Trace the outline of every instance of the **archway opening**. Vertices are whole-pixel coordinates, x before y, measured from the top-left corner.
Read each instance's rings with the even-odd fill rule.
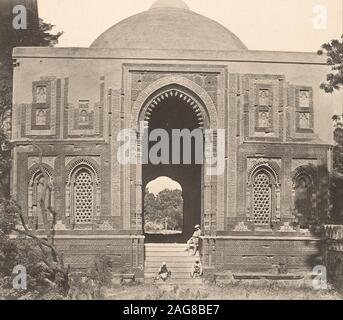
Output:
[[[201,224],[202,200],[202,191],[201,187],[202,175],[202,161],[199,161],[199,154],[203,155],[203,147],[204,147],[202,127],[203,123],[202,116],[196,101],[191,98],[191,95],[176,89],[171,89],[164,91],[152,101],[146,113],[145,119],[148,124],[148,136],[150,137],[148,145],[148,152],[149,158],[148,163],[143,165],[142,169],[143,185],[143,199],[145,200],[148,183],[159,177],[168,177],[178,183],[182,187],[183,203],[183,210],[182,229],[178,233],[158,235],[146,231],[147,218],[143,216],[143,229],[145,232],[146,242],[169,243],[167,242],[183,243],[193,234],[195,224]],[[156,129],[165,131],[164,145],[167,145],[167,152],[159,150],[156,155],[160,157],[160,162],[153,160],[151,156],[156,149],[157,144],[162,145],[164,140],[160,137],[151,142],[151,135]],[[179,132],[187,128],[188,138],[181,136],[175,138],[174,134],[175,130]],[[143,213],[145,208],[146,201],[143,201]],[[175,139],[179,139],[178,140],[177,147],[175,147]],[[199,133],[193,135],[194,132]]]

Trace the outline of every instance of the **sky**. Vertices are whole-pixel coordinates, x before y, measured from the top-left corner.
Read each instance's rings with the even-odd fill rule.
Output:
[[[322,44],[343,34],[343,0],[184,0],[191,10],[208,17],[220,23],[238,36],[250,50],[266,50],[313,52],[318,50]],[[123,1],[115,0],[38,0],[40,18],[57,26],[53,31],[64,31],[64,35],[60,39],[59,47],[87,47],[103,32],[116,23],[130,16],[148,9],[153,4],[155,0],[127,0]],[[327,12],[326,18],[319,14]]]
[[[162,176],[163,177],[158,177],[158,178],[152,181],[147,184],[147,188],[148,188],[150,193],[152,193],[156,195],[160,192],[167,188],[167,189],[174,190],[181,190],[182,192],[182,188],[181,185],[177,182],[173,180],[168,177]]]

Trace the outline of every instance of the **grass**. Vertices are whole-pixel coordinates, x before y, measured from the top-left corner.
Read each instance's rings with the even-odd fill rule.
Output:
[[[330,286],[325,290],[314,290],[308,284],[303,281],[248,280],[247,280],[242,280],[238,281],[232,281],[231,283],[219,285],[211,284],[206,284],[201,287],[190,287],[174,285],[165,285],[139,284],[128,286],[117,286],[108,290],[106,294],[107,299],[112,300],[342,300],[343,296],[334,290]]]

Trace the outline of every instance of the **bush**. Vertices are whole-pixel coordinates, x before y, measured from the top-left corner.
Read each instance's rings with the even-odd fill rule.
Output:
[[[78,271],[74,272],[69,275],[69,281],[70,289],[68,294],[67,299],[72,300],[96,300],[104,298],[104,289],[112,284],[112,263],[111,258],[105,255],[100,256],[96,256],[93,261],[92,266],[88,270],[82,271]]]

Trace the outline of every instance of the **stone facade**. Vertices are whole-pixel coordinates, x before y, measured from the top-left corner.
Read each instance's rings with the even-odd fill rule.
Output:
[[[121,129],[139,129],[140,120],[148,122],[155,102],[169,92],[180,92],[194,109],[201,129],[225,129],[226,135],[225,172],[219,176],[201,175],[201,220],[204,233],[204,265],[215,270],[231,269],[270,270],[283,259],[289,260],[290,269],[313,267],[308,257],[319,253],[316,239],[299,231],[309,221],[327,210],[327,179],[331,161],[330,135],[321,125],[322,121],[330,122],[332,101],[318,88],[328,70],[324,60],[316,54],[242,51],[202,51],[146,49],[106,49],[94,47],[90,48],[15,48],[13,56],[16,62],[14,77],[14,103],[12,127],[12,137],[15,145],[13,153],[12,191],[25,212],[32,228],[39,228],[39,210],[36,199],[41,177],[37,168],[38,154],[34,144],[39,145],[43,152],[43,165],[53,184],[50,198],[51,208],[57,215],[57,242],[72,264],[79,267],[85,266],[92,255],[103,253],[111,255],[118,265],[142,274],[144,251],[142,197],[144,185],[141,165],[120,165],[117,160],[117,152],[120,145],[117,136]]]
[[[204,239],[205,246],[203,252],[204,256],[203,259],[204,267],[208,273],[217,273],[224,272],[229,270],[235,274],[240,273],[258,272],[261,273],[278,273],[279,269],[282,265],[286,273],[305,272],[311,272],[314,266],[322,264],[322,252],[319,238],[302,236],[289,233],[274,236],[268,235],[247,236],[242,234],[238,235],[228,236]]]

